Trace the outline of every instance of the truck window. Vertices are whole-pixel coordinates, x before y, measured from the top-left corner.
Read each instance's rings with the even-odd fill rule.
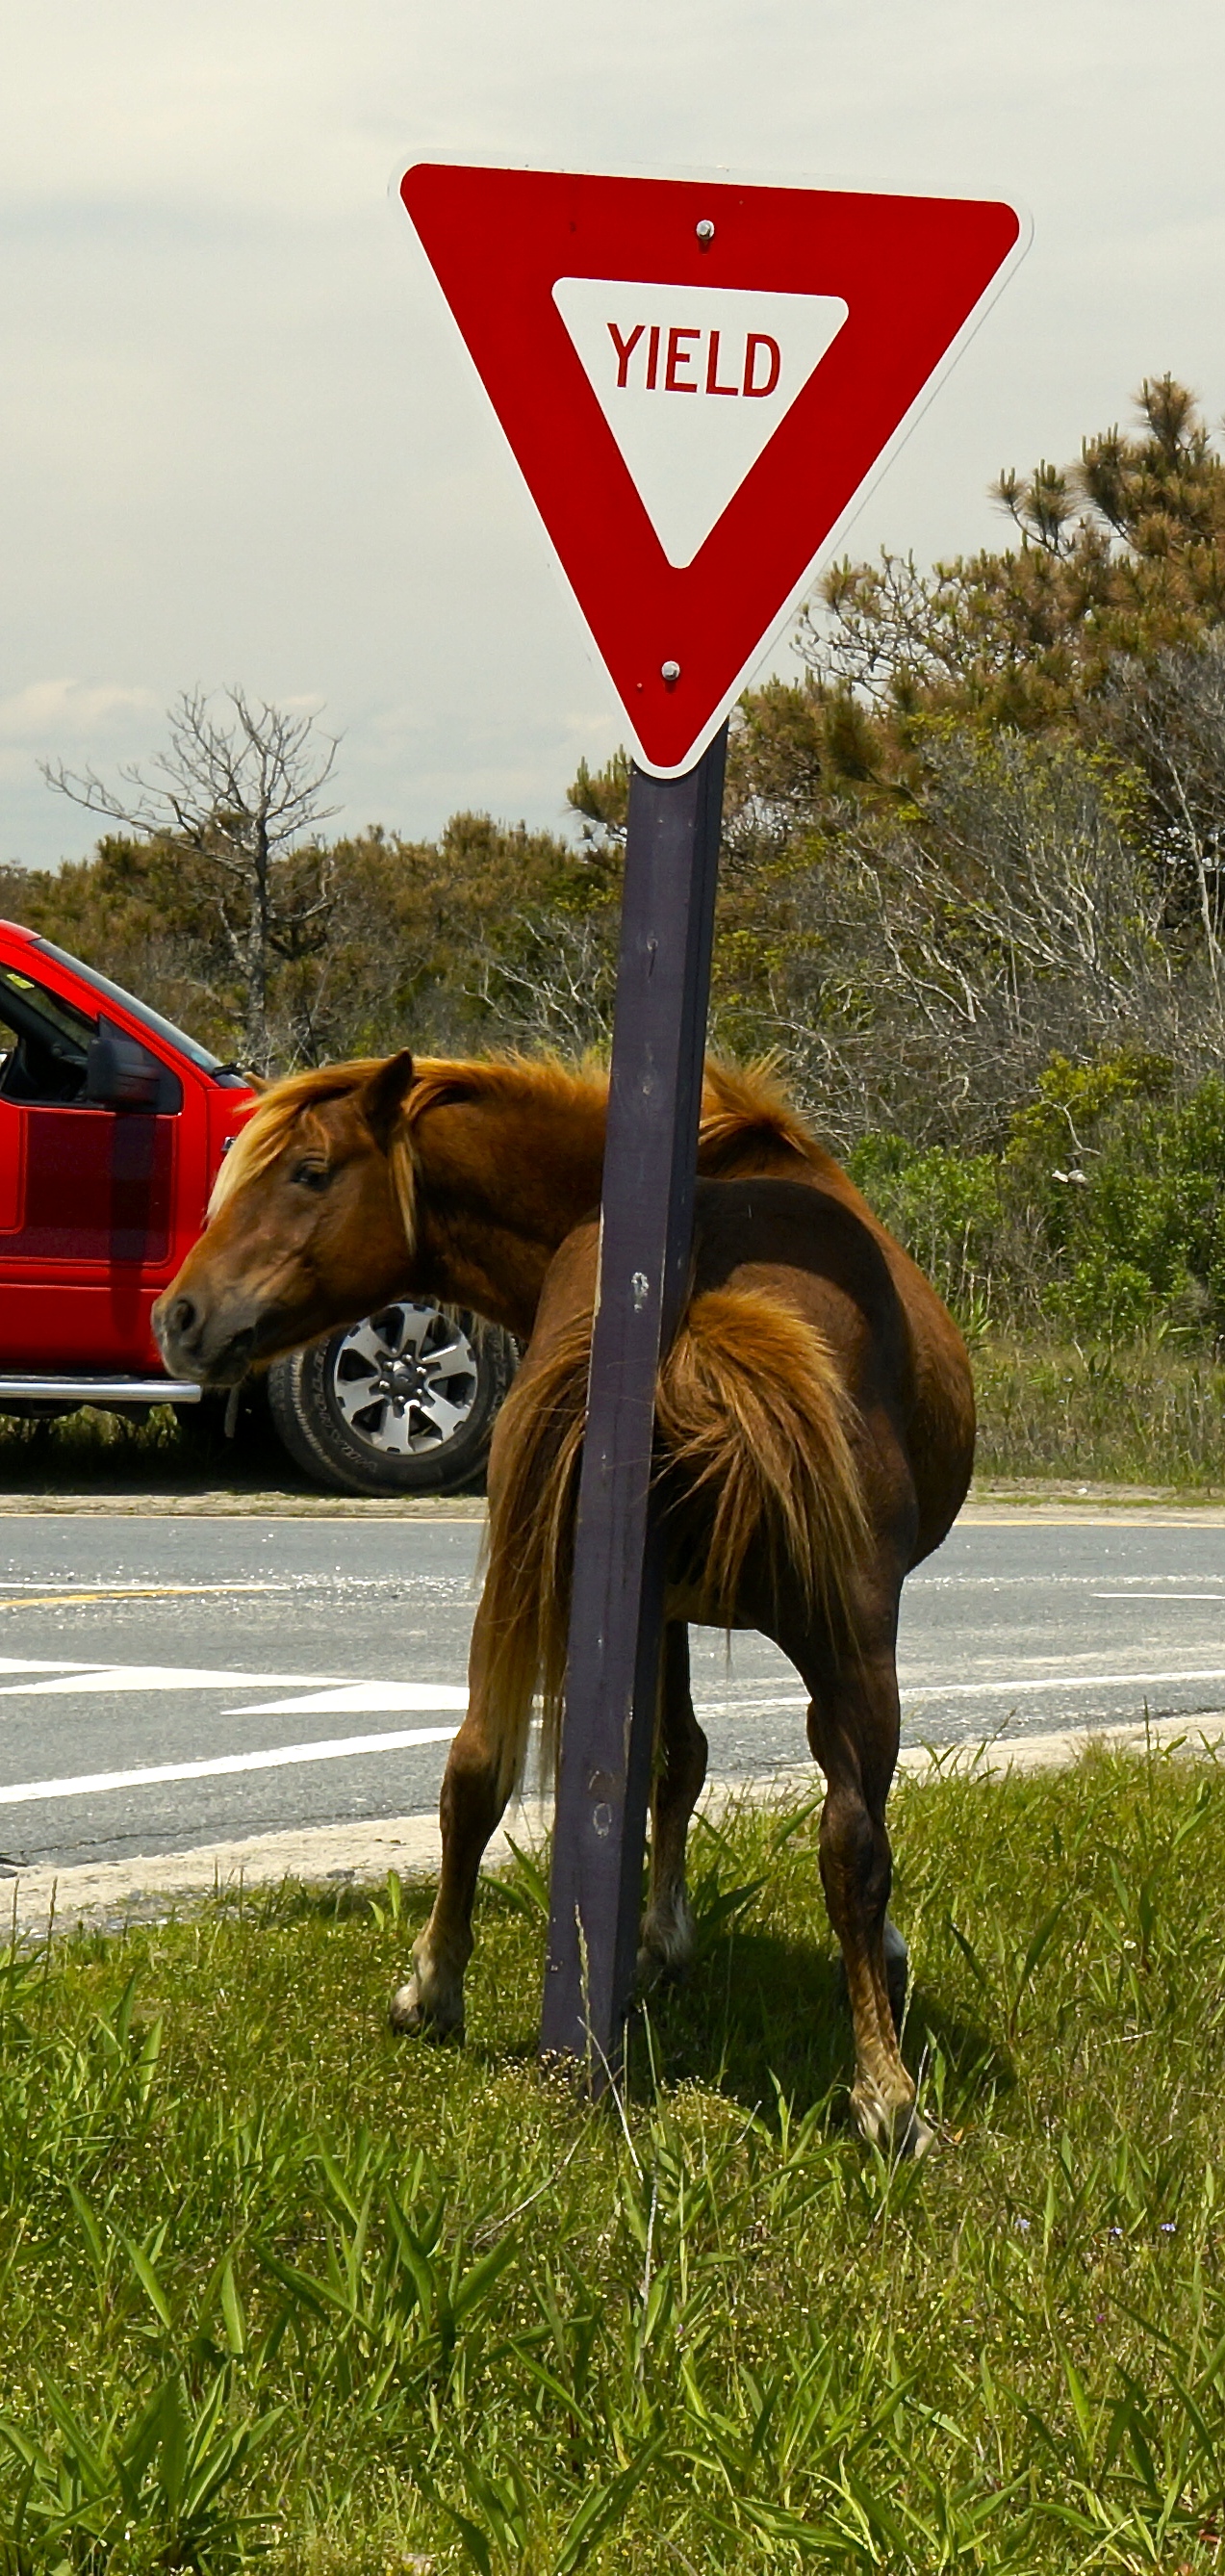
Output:
[[[0,965],[0,1096],[21,1103],[72,1105],[85,1099],[88,1049],[97,1024],[39,984],[10,967]]]
[[[204,1046],[137,997],[93,967],[40,936],[34,943],[42,952],[68,968],[106,1000],[114,1002],[157,1037],[222,1086],[249,1090],[249,1082],[235,1065],[223,1063]]]

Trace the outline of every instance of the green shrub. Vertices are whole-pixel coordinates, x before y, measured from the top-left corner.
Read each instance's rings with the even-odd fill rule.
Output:
[[[1120,1281],[1115,1301],[1122,1331],[1146,1328],[1159,1304],[1215,1334],[1225,1330],[1225,1082],[1210,1077],[1180,1101],[1169,1099],[1170,1069],[1154,1060],[1120,1057],[1086,1069],[1056,1057],[1043,1076],[1035,1102],[1017,1116],[1005,1163],[1005,1192],[1024,1197],[1066,1285],[1061,1311],[1089,1318],[1095,1280],[1103,1282],[1119,1266],[1142,1275],[1151,1293],[1148,1301]],[[1059,1276],[1050,1292],[1059,1305]]]
[[[1004,1154],[963,1156],[940,1147],[918,1152],[897,1135],[869,1134],[848,1157],[848,1169],[877,1211],[963,1317],[984,1303],[996,1323],[1032,1327],[1044,1317],[1083,1337],[1110,1345],[1172,1325],[1207,1349],[1225,1332],[1225,1080],[1210,1077],[1181,1099],[1171,1097],[1171,1069],[1160,1060],[1122,1054],[1089,1067],[1053,1057],[1031,1102],[1018,1113]]]
[[[896,1135],[877,1133],[865,1137],[848,1158],[847,1169],[880,1217],[950,1301],[959,1307],[990,1267],[1003,1213],[999,1164],[988,1155],[967,1157],[939,1147],[917,1152]]]
[[[1159,1319],[1159,1301],[1150,1277],[1132,1261],[1112,1261],[1100,1248],[1074,1264],[1070,1278],[1057,1279],[1046,1294],[1047,1310],[1079,1335],[1111,1344],[1135,1339]]]

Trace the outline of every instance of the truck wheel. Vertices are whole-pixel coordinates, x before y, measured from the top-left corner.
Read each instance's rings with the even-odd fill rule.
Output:
[[[315,1481],[344,1491],[368,1494],[446,1494],[475,1484],[483,1470],[496,1414],[514,1371],[515,1347],[501,1331],[428,1304],[400,1301],[325,1341],[274,1362],[266,1375],[270,1408],[277,1432],[290,1455]]]

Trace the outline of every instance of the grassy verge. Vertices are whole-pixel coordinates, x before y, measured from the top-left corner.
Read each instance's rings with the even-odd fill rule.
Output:
[[[625,2105],[592,2112],[532,2061],[541,1959],[541,1883],[530,1864],[482,1893],[467,2050],[408,2049],[385,2035],[382,2006],[425,1898],[392,1882],[382,1899],[290,1888],[182,1923],[10,1957],[0,1987],[0,2563],[11,2575],[263,2563],[290,2572],[474,2569],[484,2576],[795,2569],[1203,2571],[1220,2565],[1225,2442],[1221,2077],[1225,1779],[1212,1763],[1091,1756],[1062,1777],[910,1783],[897,1799],[898,1903],[918,1968],[906,2044],[945,2136],[927,2165],[890,2171],[847,2133],[848,2041],[817,1889],[813,1810],[746,1814],[696,1839],[700,1964],[641,2036]]]
[[[225,1437],[222,1406],[217,1401],[178,1417],[169,1405],[158,1405],[127,1417],[85,1406],[60,1416],[29,1419],[0,1415],[0,1491],[44,1496],[57,1493],[193,1491],[208,1489],[313,1491],[275,1437],[265,1406],[247,1401],[234,1440]]]
[[[1208,1495],[1225,1490],[1225,1370],[1207,1355],[1183,1353],[1169,1343],[1147,1342],[1101,1346],[1037,1345],[987,1337],[975,1346],[974,1365],[979,1412],[977,1471],[980,1477],[1045,1477],[1172,1487]]]

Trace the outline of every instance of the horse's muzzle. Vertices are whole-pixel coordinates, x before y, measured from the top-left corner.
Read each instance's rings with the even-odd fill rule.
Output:
[[[209,1387],[225,1388],[235,1386],[245,1375],[259,1339],[258,1324],[248,1316],[240,1321],[212,1315],[188,1294],[171,1290],[153,1308],[152,1325],[169,1374],[194,1379]]]

